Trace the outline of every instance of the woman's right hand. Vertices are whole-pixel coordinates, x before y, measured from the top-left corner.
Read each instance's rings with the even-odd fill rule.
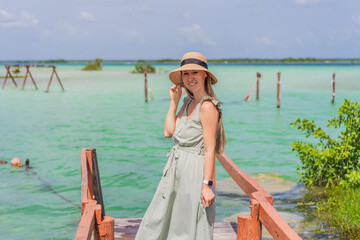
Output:
[[[176,104],[178,103],[180,99],[182,94],[181,87],[180,85],[173,85],[170,89],[169,93],[170,95],[170,99],[176,103]]]

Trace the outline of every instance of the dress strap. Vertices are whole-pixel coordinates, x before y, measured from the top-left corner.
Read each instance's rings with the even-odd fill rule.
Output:
[[[187,108],[192,98],[190,96],[186,96],[185,98],[184,96],[183,103],[185,107],[184,108],[183,114],[181,115],[186,116]]]
[[[200,107],[202,105],[204,101],[211,101],[217,109],[219,113],[219,121],[220,119],[222,114],[221,103],[219,101],[212,97],[206,96],[205,96],[201,99],[200,103]]]
[[[200,104],[201,105],[202,105],[204,101],[210,101],[215,105],[219,112],[221,112],[221,103],[219,101],[212,97],[205,96],[201,99]]]
[[[184,96],[183,102],[185,106],[190,102],[191,98],[190,96],[186,96],[185,98]]]

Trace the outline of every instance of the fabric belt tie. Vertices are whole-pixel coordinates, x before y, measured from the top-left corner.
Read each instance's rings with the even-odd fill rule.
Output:
[[[167,157],[169,157],[170,158],[167,163],[164,169],[163,174],[165,176],[168,170],[169,169],[170,169],[174,162],[175,162],[178,160],[180,153],[180,151],[183,151],[188,153],[200,155],[204,155],[204,152],[203,147],[199,148],[200,147],[185,147],[177,145],[176,145],[167,153]]]

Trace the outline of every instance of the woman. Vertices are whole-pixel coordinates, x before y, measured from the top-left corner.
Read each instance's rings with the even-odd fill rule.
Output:
[[[179,240],[206,240],[213,239],[213,228],[215,213],[215,197],[212,185],[212,179],[215,162],[215,153],[222,153],[226,142],[222,121],[221,108],[211,86],[217,82],[216,78],[207,68],[207,60],[201,53],[189,52],[184,55],[181,62],[181,67],[171,72],[169,78],[175,85],[170,88],[170,106],[164,123],[164,136],[168,138],[172,137],[176,144],[168,153],[168,161],[163,171],[163,175],[152,201],[143,219],[135,239],[140,240],[156,240],[160,239]],[[176,116],[176,112],[181,95],[181,87],[184,87],[188,95],[184,100],[184,104]]]

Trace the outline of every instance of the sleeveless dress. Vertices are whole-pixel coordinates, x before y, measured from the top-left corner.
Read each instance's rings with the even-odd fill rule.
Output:
[[[199,116],[200,106],[206,100],[210,100],[221,111],[218,101],[205,96],[188,120],[186,114],[189,103],[191,98],[187,96],[184,100],[185,107],[183,113],[172,137],[176,145],[167,153],[168,161],[163,171],[163,175],[150,205],[145,214],[135,239],[138,240],[213,240],[213,228],[215,213],[215,202],[207,208],[204,207],[201,200],[201,194],[204,171],[204,154],[203,131]]]

